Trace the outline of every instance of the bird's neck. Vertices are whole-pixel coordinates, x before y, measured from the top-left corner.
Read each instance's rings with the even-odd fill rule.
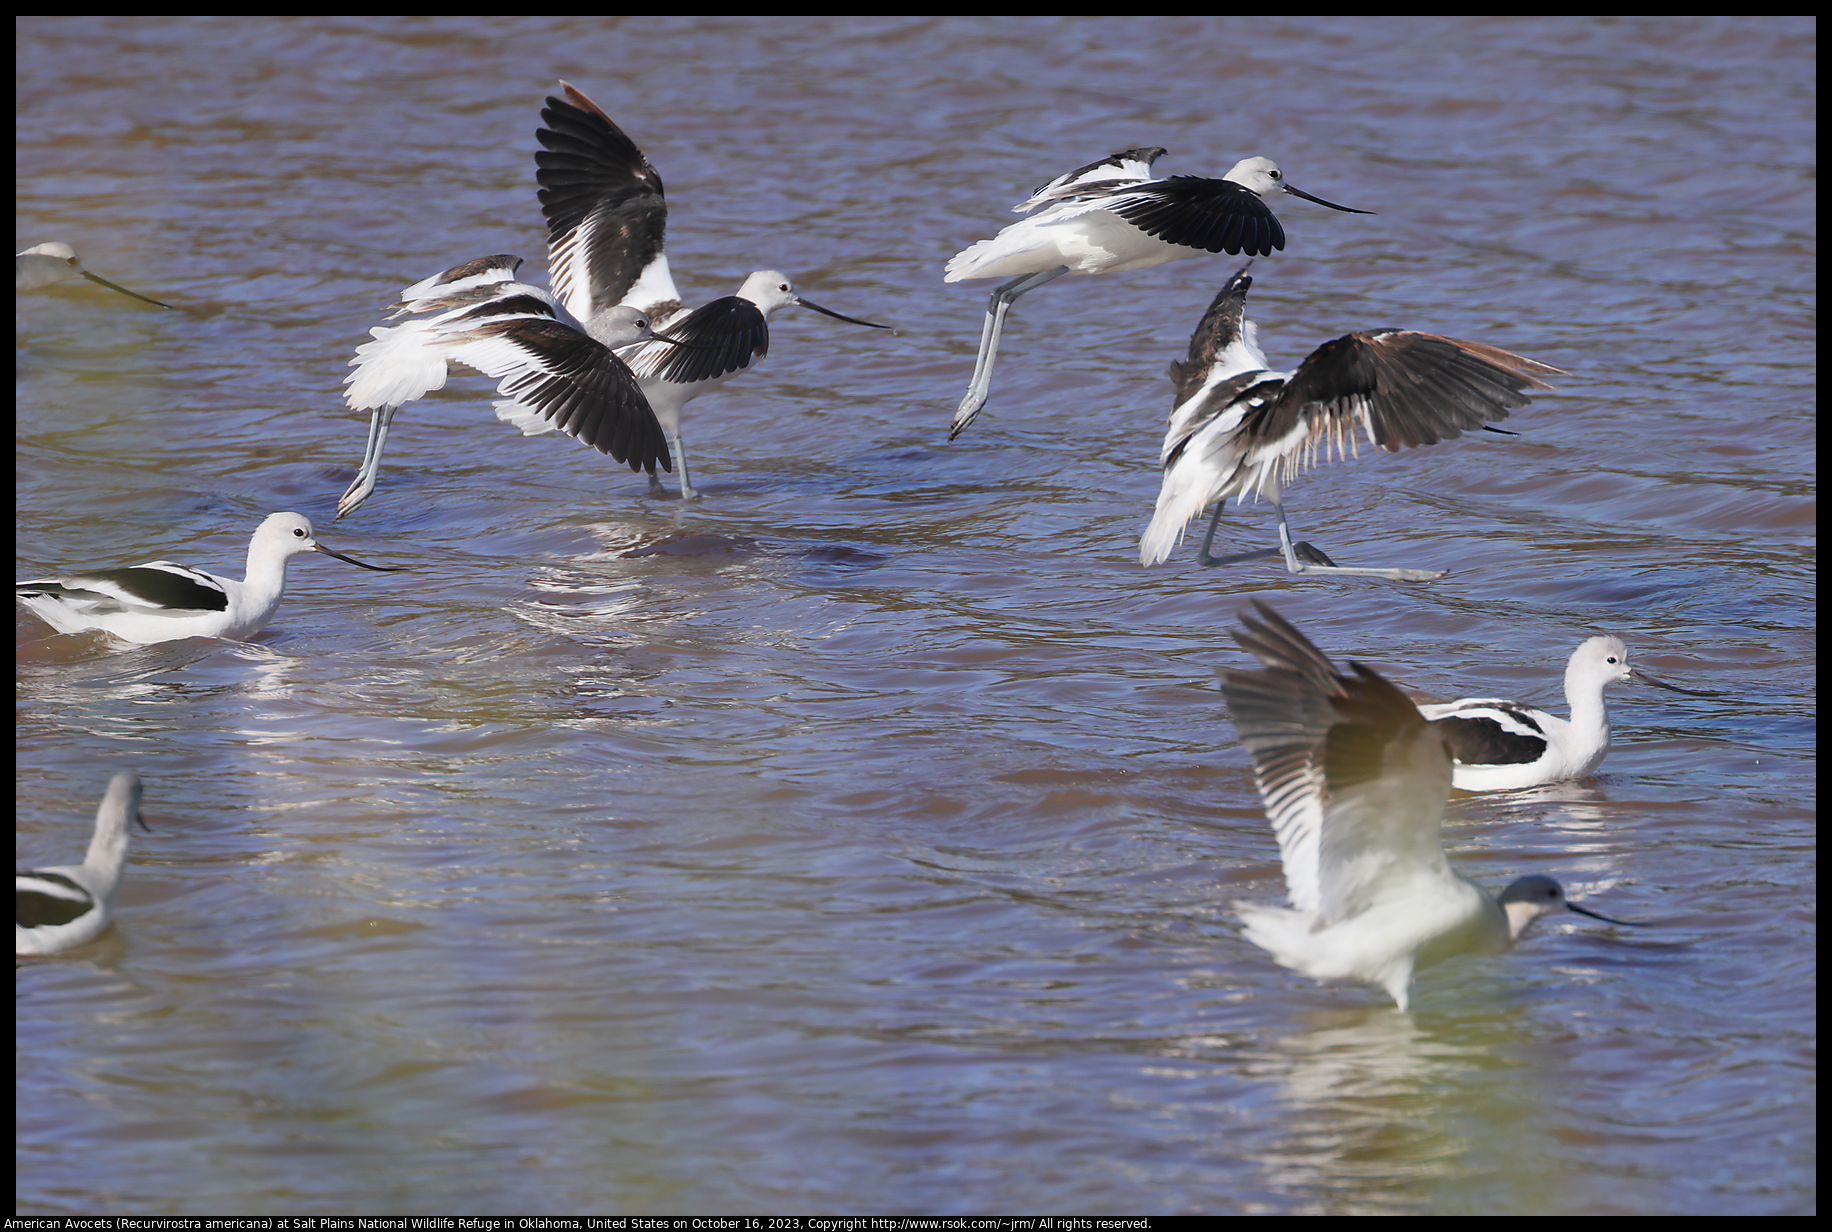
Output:
[[[1602,744],[1607,747],[1609,728],[1604,697],[1605,684],[1580,681],[1575,670],[1568,669],[1565,684],[1566,697],[1569,709],[1569,722],[1573,728],[1600,731]]]
[[[278,595],[283,589],[288,557],[259,553],[251,548],[244,572],[243,589],[253,595]]]
[[[90,844],[85,856],[84,869],[87,875],[91,892],[99,899],[106,900],[112,895],[119,881],[128,843],[127,825],[109,823],[99,827]]]

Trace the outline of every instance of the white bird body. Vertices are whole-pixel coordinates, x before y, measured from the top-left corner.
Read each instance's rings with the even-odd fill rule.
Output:
[[[95,938],[108,926],[128,847],[132,822],[147,828],[139,813],[142,796],[142,783],[132,771],[121,771],[114,776],[97,811],[95,830],[82,864],[16,872],[16,955],[43,955],[73,948]]]
[[[1291,573],[1331,572],[1425,580],[1442,574],[1422,570],[1341,568],[1306,544],[1302,545],[1320,563],[1298,563],[1281,500],[1285,483],[1319,459],[1348,458],[1356,449],[1356,431],[1389,452],[1434,443],[1487,427],[1486,421],[1506,419],[1509,407],[1528,403],[1524,390],[1553,388],[1540,378],[1560,371],[1489,345],[1414,331],[1359,331],[1322,344],[1293,372],[1271,371],[1257,341],[1257,327],[1244,316],[1251,280],[1243,266],[1217,294],[1192,337],[1187,360],[1174,362],[1169,373],[1177,389],[1161,451],[1162,484],[1153,516],[1141,536],[1140,561],[1146,567],[1165,561],[1180,542],[1189,521],[1213,503],[1216,514],[1198,557],[1205,566],[1275,554],[1271,549],[1216,560],[1207,553],[1227,497],[1265,496],[1279,516],[1281,547]]]
[[[1245,613],[1234,639],[1265,665],[1265,671],[1224,671],[1223,694],[1249,756],[1281,853],[1290,907],[1236,903],[1247,937],[1285,966],[1320,980],[1359,980],[1381,985],[1406,1010],[1415,971],[1463,953],[1496,953],[1510,948],[1537,917],[1565,909],[1608,920],[1566,900],[1557,882],[1540,874],[1519,878],[1497,897],[1451,868],[1443,852],[1441,826],[1453,775],[1443,736],[1394,686],[1358,663],[1348,676],[1265,604],[1254,602],[1259,618]]]
[[[269,514],[250,540],[244,579],[236,580],[161,560],[136,566],[16,583],[17,601],[62,634],[99,630],[128,643],[150,644],[192,637],[214,637],[245,641],[271,622],[282,601],[287,561],[296,554],[317,551],[377,572],[393,568],[367,564],[316,543],[310,520],[295,512]]]
[[[984,406],[1006,314],[1017,298],[1065,274],[1087,275],[1138,270],[1194,256],[1221,252],[1267,255],[1286,246],[1285,232],[1267,202],[1289,193],[1345,213],[1368,213],[1324,201],[1285,183],[1280,169],[1267,157],[1241,159],[1221,180],[1187,176],[1153,179],[1152,166],[1166,151],[1158,146],[1124,150],[1052,180],[1012,209],[1032,215],[957,253],[945,266],[944,282],[997,277],[1008,280],[991,293],[970,388],[950,423],[950,439],[959,434]]]
[[[627,345],[618,354],[631,366],[664,431],[685,498],[694,498],[681,429],[682,412],[687,402],[719,386],[767,355],[769,344],[768,320],[783,306],[800,306],[852,324],[889,328],[837,313],[801,298],[786,275],[774,270],[753,271],[735,294],[689,310],[672,278],[665,252],[667,206],[661,177],[635,144],[594,102],[563,81],[564,98],[549,97],[537,137],[545,148],[537,156],[541,203],[549,228],[549,267],[555,296],[582,320],[615,306],[633,308],[647,316],[662,340]],[[653,466],[648,468],[652,494],[661,494],[662,487]]]
[[[61,242],[48,242],[27,248],[16,255],[16,293],[23,293],[65,281],[81,278],[153,305],[168,309],[172,306],[137,293],[88,271],[72,246]]]
[[[1523,707],[1503,699],[1461,699],[1457,702],[1420,706],[1429,719],[1488,721],[1502,734],[1539,747],[1540,752],[1528,761],[1508,763],[1454,762],[1453,784],[1463,791],[1492,791],[1511,790],[1547,783],[1588,778],[1597,770],[1608,750],[1610,735],[1607,720],[1593,726],[1582,726],[1537,709]]]
[[[1084,275],[1129,272],[1204,254],[1203,250],[1158,239],[1091,201],[1056,204],[1043,213],[1007,228],[990,238],[978,241],[949,260],[944,270],[945,283],[986,278],[1012,278],[1060,265],[1067,266],[1067,273]]]
[[[1449,871],[1439,875],[1392,879],[1382,887],[1386,894],[1349,917],[1319,926],[1320,912],[1240,902],[1235,904],[1247,938],[1270,954],[1279,964],[1320,981],[1362,980],[1385,987],[1401,1010],[1408,1007],[1414,972],[1461,953],[1492,954],[1508,950],[1514,941],[1508,920],[1488,892]]]
[[[1631,678],[1676,692],[1691,692],[1656,679],[1632,667],[1625,644],[1616,637],[1604,635],[1587,639],[1572,654],[1563,677],[1569,719],[1507,699],[1473,698],[1419,706],[1421,711],[1443,735],[1453,757],[1453,783],[1464,791],[1502,791],[1588,777],[1598,769],[1610,747],[1611,734],[1604,696],[1607,686]]]
[[[1070,274],[1094,274],[1147,268],[1188,257],[1220,252],[1265,255],[1285,247],[1285,234],[1268,202],[1290,193],[1346,213],[1368,213],[1322,201],[1287,185],[1274,161],[1260,156],[1241,160],[1220,180],[1189,176],[1154,179],[1151,167],[1166,151],[1158,147],[1141,147],[1120,152],[1054,179],[1012,209],[1031,216],[960,252],[947,263],[944,282],[1040,273],[1065,264]]]

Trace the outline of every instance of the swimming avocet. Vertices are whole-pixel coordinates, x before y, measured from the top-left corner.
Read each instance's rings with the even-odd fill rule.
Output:
[[[359,507],[373,490],[392,419],[400,407],[444,386],[450,362],[462,363],[498,380],[498,416],[541,426],[524,428],[525,434],[556,429],[636,469],[671,466],[661,426],[630,370],[612,348],[654,337],[647,317],[633,308],[612,306],[576,320],[546,291],[515,279],[523,259],[502,253],[470,261],[404,288],[393,316],[414,315],[416,319],[370,330],[373,341],[357,346],[345,384],[348,407],[371,412],[370,433],[361,469],[336,506],[338,519]]]
[[[1610,746],[1610,728],[1603,695],[1608,685],[1631,678],[1676,692],[1701,695],[1656,679],[1631,667],[1625,643],[1613,636],[1595,636],[1582,643],[1571,655],[1563,681],[1570,716],[1568,720],[1520,703],[1494,698],[1467,698],[1445,703],[1420,705],[1419,709],[1441,734],[1453,758],[1453,786],[1466,791],[1501,791],[1590,776],[1598,768]]]
[[[249,546],[245,577],[239,581],[164,561],[16,584],[17,600],[61,633],[100,630],[129,643],[150,644],[195,636],[246,640],[272,620],[281,603],[287,560],[297,554],[315,551],[370,570],[395,571],[398,567],[371,565],[316,543],[310,520],[294,511],[270,514],[255,531]]]
[[[108,925],[128,846],[132,822],[151,833],[140,813],[143,786],[135,773],[123,770],[114,776],[98,808],[94,833],[82,864],[16,872],[16,955],[42,955],[73,948],[99,935]]]
[[[1257,618],[1243,611],[1234,639],[1266,666],[1260,671],[1225,670],[1221,688],[1252,765],[1279,846],[1291,908],[1237,902],[1247,937],[1284,966],[1320,980],[1358,979],[1383,986],[1402,1011],[1408,1007],[1414,970],[1463,953],[1497,953],[1509,949],[1536,918],[1568,909],[1613,924],[1624,924],[1567,901],[1557,881],[1542,875],[1522,876],[1497,897],[1449,867],[1442,847],[1441,824],[1452,781],[1451,760],[1442,735],[1399,690],[1358,662],[1347,676],[1275,611],[1256,601]]]
[[[1012,209],[1016,213],[1040,211],[961,251],[947,263],[944,282],[998,277],[1010,279],[991,292],[973,377],[949,428],[951,440],[967,427],[985,403],[1006,314],[1017,298],[1066,274],[1097,274],[1146,268],[1205,253],[1268,255],[1285,247],[1285,232],[1267,202],[1287,193],[1345,213],[1372,213],[1331,203],[1288,185],[1272,160],[1262,157],[1243,158],[1221,179],[1187,176],[1152,179],[1152,164],[1167,151],[1157,146],[1121,151],[1050,181]]]
[[[1551,390],[1542,375],[1564,375],[1560,370],[1489,345],[1414,331],[1359,331],[1321,345],[1292,373],[1271,372],[1257,342],[1257,327],[1244,316],[1251,279],[1243,266],[1216,295],[1191,338],[1187,361],[1170,365],[1176,394],[1161,454],[1162,484],[1154,515],[1141,537],[1140,560],[1147,567],[1165,560],[1178,543],[1189,520],[1213,502],[1216,510],[1197,558],[1205,567],[1282,554],[1290,572],[1350,574],[1419,581],[1444,576],[1441,571],[1339,567],[1308,543],[1293,544],[1281,498],[1284,484],[1323,455],[1346,458],[1357,424],[1373,443],[1391,451],[1437,443],[1477,429],[1502,433],[1484,421],[1506,419],[1509,407],[1528,404],[1523,389]],[[1208,553],[1226,498],[1252,493],[1270,498],[1278,518],[1281,547],[1213,559]],[[1298,548],[1313,563],[1299,563]]]
[[[48,242],[27,248],[16,255],[16,293],[26,292],[64,281],[81,278],[153,305],[168,309],[172,306],[130,290],[103,278],[86,269],[72,246],[61,242]]]
[[[768,353],[768,318],[785,306],[800,306],[848,323],[877,328],[889,327],[839,314],[800,297],[787,276],[775,270],[758,270],[747,277],[738,292],[689,311],[674,284],[665,253],[666,204],[661,177],[630,138],[579,90],[561,81],[566,98],[548,97],[537,136],[544,149],[536,155],[542,208],[549,227],[549,268],[554,295],[576,316],[585,320],[620,303],[645,313],[662,339],[621,349],[664,430],[676,464],[683,498],[694,498],[680,427],[681,410],[688,401],[720,385]],[[499,403],[498,414],[531,434],[548,427]],[[648,468],[651,494],[664,491],[653,465]],[[668,339],[684,344],[671,350]]]

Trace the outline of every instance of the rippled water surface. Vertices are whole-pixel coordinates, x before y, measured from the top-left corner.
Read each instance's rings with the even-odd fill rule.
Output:
[[[16,1131],[19,1211],[131,1213],[1803,1212],[1815,1208],[1815,27],[1803,21],[725,21],[643,18],[23,20],[18,29],[18,240],[68,240],[104,276],[183,307],[164,313],[79,282],[21,298],[17,325],[18,575],[166,557],[234,574],[262,514],[305,511],[331,547],[409,571],[386,575],[300,558],[279,620],[252,644],[193,641],[126,650],[18,618],[19,861],[73,860],[110,773],[138,769],[154,834],[136,840],[113,931],[75,956],[19,967]],[[1289,251],[1256,264],[1253,313],[1275,364],[1350,329],[1400,325],[1491,341],[1570,372],[1495,435],[1317,469],[1289,489],[1293,524],[1342,562],[1448,568],[1433,585],[1292,578],[1273,562],[1205,572],[1188,544],[1163,568],[1138,567],[1173,359],[1235,262],[1225,257],[1052,285],[1018,305],[988,411],[950,444],[989,283],[942,285],[940,266],[1044,180],[1113,150],[1163,144],[1160,173],[1212,174],[1264,152],[1303,189],[1375,216],[1285,204]],[[1282,897],[1272,839],[1213,675],[1244,660],[1225,632],[1250,597],[1270,601],[1325,647],[1441,697],[1491,692],[1553,702],[1565,657],[1593,630],[1622,635],[1643,667],[1712,699],[1620,686],[1611,695],[1617,745],[1593,782],[1455,801],[1445,835],[1457,867],[1488,884],[1545,871],[1601,910],[1651,926],[1543,923],[1515,953],[1427,970],[1407,1015],[1364,986],[1317,986],[1243,940],[1228,903]],[[686,413],[701,502],[649,499],[640,477],[564,440],[516,436],[473,375],[401,413],[375,497],[332,524],[365,434],[338,399],[346,359],[401,286],[470,256],[513,251],[545,265],[531,158],[541,101],[564,77],[626,127],[666,178],[675,276],[696,303],[776,266],[822,305],[897,326],[894,336],[791,310],[777,317],[768,362]],[[1270,509],[1249,504],[1227,526],[1244,547],[1272,541]]]

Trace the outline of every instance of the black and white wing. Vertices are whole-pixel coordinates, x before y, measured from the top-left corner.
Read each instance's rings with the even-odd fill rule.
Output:
[[[539,199],[548,225],[550,282],[555,295],[578,320],[589,321],[597,314],[624,301],[643,274],[663,254],[667,211],[662,179],[635,144],[598,106],[564,81],[565,99],[549,97],[541,115],[545,125],[536,134],[544,149],[536,153]]]

